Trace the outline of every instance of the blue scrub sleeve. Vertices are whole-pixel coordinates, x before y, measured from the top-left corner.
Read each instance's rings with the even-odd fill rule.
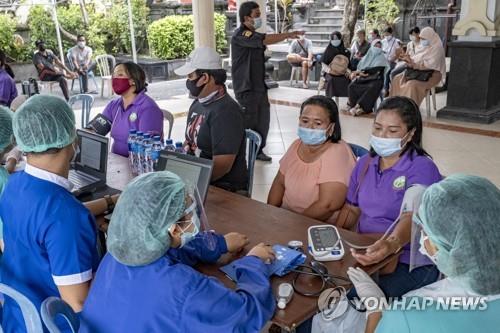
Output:
[[[228,252],[227,245],[224,236],[222,235],[211,232],[203,232],[199,234],[191,241],[181,248],[171,248],[168,252],[169,257],[177,261],[190,266],[195,266],[198,262],[211,263],[216,263],[220,256]]]
[[[181,332],[259,332],[262,328],[272,317],[275,310],[275,303],[269,278],[268,269],[261,259],[251,256],[246,256],[234,262],[237,272],[238,281],[236,291],[227,288],[215,279],[203,277],[201,281],[192,287],[184,305],[179,323]]]
[[[376,329],[375,333],[410,333],[411,331],[406,317],[403,311],[384,311],[382,317]]]
[[[59,211],[55,214],[60,214],[47,230],[44,239],[52,276],[56,285],[70,285],[79,284],[91,280],[93,271],[97,268],[98,258],[96,243],[96,236],[95,223],[93,217],[87,213],[68,215]]]

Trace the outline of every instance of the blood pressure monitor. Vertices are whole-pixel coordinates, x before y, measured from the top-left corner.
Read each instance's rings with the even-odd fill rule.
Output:
[[[343,245],[336,227],[329,225],[316,225],[308,228],[308,250],[315,260],[320,261],[333,261],[342,259],[345,253]]]

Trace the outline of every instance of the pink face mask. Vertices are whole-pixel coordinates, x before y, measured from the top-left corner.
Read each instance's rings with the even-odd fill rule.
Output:
[[[121,95],[127,91],[131,86],[128,78],[112,78],[112,86],[113,90],[116,94]]]

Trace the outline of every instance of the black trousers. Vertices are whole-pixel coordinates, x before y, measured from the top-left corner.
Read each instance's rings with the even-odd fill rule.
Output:
[[[89,68],[83,72],[79,73],[81,87],[80,85],[80,93],[88,93],[88,73],[89,71],[93,71],[95,68],[96,63],[92,61]]]
[[[236,93],[236,99],[241,106],[244,114],[245,127],[254,130],[260,134],[262,138],[261,151],[265,147],[270,124],[270,106],[267,94],[267,92],[246,91],[241,93]]]
[[[67,102],[69,99],[69,95],[67,82],[64,77],[64,76],[60,74],[55,74],[57,75],[45,75],[41,81],[55,81],[59,82],[62,92]]]
[[[384,82],[381,78],[377,80],[369,81],[370,82],[358,83],[357,81],[353,81],[349,86],[349,104],[352,108],[358,103],[365,112],[371,112],[373,109],[383,87]]]

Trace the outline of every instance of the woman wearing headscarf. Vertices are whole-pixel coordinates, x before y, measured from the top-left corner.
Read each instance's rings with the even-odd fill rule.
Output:
[[[325,50],[321,60],[322,64],[322,68],[325,73],[325,80],[326,82],[325,93],[327,97],[347,97],[348,87],[350,81],[349,77],[344,74],[340,75],[336,75],[330,74],[330,65],[335,57],[341,55],[346,57],[348,61],[351,57],[351,53],[344,45],[341,33],[335,30],[331,35],[329,44]],[[348,68],[350,68],[350,64],[349,62]]]
[[[390,96],[405,96],[411,98],[420,106],[427,93],[431,89],[437,86],[445,84],[446,74],[446,64],[444,47],[438,34],[430,27],[425,27],[420,33],[420,50],[412,56],[407,54],[402,58],[407,64],[407,70],[395,77],[391,85]],[[415,78],[416,74],[420,77]]]
[[[236,233],[221,235],[210,232],[200,232],[201,204],[193,200],[192,192],[177,175],[166,171],[144,174],[132,181],[122,193],[114,211],[109,225],[107,243],[108,252],[100,265],[83,310],[80,333],[107,333],[138,332],[158,333],[169,332],[259,332],[274,313],[275,303],[269,279],[269,270],[265,263],[275,258],[272,248],[263,244],[257,245],[245,256],[233,262],[237,278],[236,290],[231,290],[215,279],[206,276],[191,267],[200,262],[215,263],[222,254],[240,252],[248,243],[246,236]]]
[[[381,48],[382,45],[380,40],[374,40],[366,55],[359,62],[357,71],[351,73],[351,78],[352,82],[348,88],[348,104],[342,111],[345,113],[349,113],[355,117],[362,114],[371,112],[375,106],[376,101],[379,97],[384,84],[384,79],[385,75],[390,69],[389,64]]]
[[[393,333],[426,332],[430,333],[453,332],[460,333],[480,331],[485,332],[497,332],[500,325],[500,244],[500,229],[497,218],[500,214],[500,190],[488,180],[481,177],[457,174],[450,176],[438,183],[431,185],[425,192],[418,212],[413,215],[414,229],[421,232],[414,232],[419,238],[420,247],[418,251],[434,262],[446,278],[406,294],[405,304],[414,306],[403,310],[399,308],[381,312],[381,307],[368,311],[366,332]],[[360,297],[384,298],[384,294],[367,274],[360,269],[349,268],[348,274]],[[457,303],[455,298],[460,298],[461,302]],[[477,304],[474,309],[471,304]]]

